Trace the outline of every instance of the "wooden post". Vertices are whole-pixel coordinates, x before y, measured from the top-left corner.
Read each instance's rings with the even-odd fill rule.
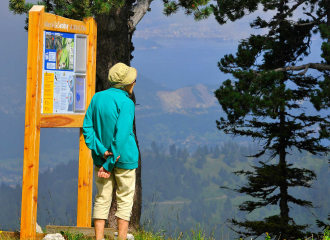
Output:
[[[77,215],[77,227],[91,227],[92,198],[93,174],[93,163],[91,155],[91,151],[87,148],[82,131],[82,128],[80,128],[79,163],[78,186],[78,192]],[[88,38],[88,51],[87,74],[86,78],[90,79],[89,83],[86,87],[87,97],[87,106],[88,106],[94,93],[95,93],[96,57],[97,32],[96,23],[92,17],[87,20],[90,26],[90,32]]]
[[[43,46],[43,28],[40,19],[42,19],[44,12],[44,6],[34,6],[29,13],[29,25],[28,40],[29,44],[27,62],[27,79],[26,102],[25,128],[24,143],[24,155],[23,170],[22,193],[21,218],[20,239],[36,239],[36,224],[37,210],[38,188],[39,155],[40,139],[40,115],[41,93],[42,69],[42,61],[39,56],[42,56]]]

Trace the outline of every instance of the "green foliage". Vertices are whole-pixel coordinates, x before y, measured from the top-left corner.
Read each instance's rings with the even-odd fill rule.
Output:
[[[9,10],[13,12],[15,14],[20,14],[27,13],[33,6],[33,4],[29,3],[25,3],[25,0],[10,0],[9,3]]]
[[[247,13],[256,11],[258,8],[258,4],[262,1],[258,0],[249,1],[245,0],[241,0],[237,1],[233,0],[217,0],[217,5],[211,5],[213,9],[216,19],[221,25],[226,23],[228,20],[233,21],[241,18],[247,14]],[[267,4],[269,2],[267,1],[263,1]]]
[[[166,2],[164,3],[164,7],[163,14],[167,16],[170,16],[172,14],[177,13],[178,9],[179,10],[178,6],[175,2],[171,1],[172,2]]]
[[[205,230],[202,228],[200,224],[195,224],[197,225],[192,227],[187,231],[180,231],[180,229],[177,229],[178,232],[177,237],[168,236],[166,235],[166,231],[162,230],[157,231],[153,230],[153,229],[149,231],[143,228],[139,229],[134,233],[133,232],[134,238],[134,239],[139,240],[159,240],[163,239],[172,240],[215,240],[214,235],[211,231],[211,234],[207,234]]]
[[[330,240],[330,231],[328,226],[324,231],[324,240]]]
[[[86,18],[102,14],[106,14],[113,10],[117,9],[121,7],[125,4],[125,0],[69,0],[71,1],[63,0],[41,0],[43,1],[38,1],[36,5],[43,5],[45,8],[45,12],[51,13],[68,18],[78,20],[82,20]],[[36,4],[26,3],[25,0],[9,0],[9,9],[15,14],[27,14],[27,18],[29,10]],[[25,29],[27,30],[28,25],[28,20],[26,20],[26,25]]]
[[[79,234],[71,233],[68,231],[64,232],[62,231],[60,232],[65,239],[66,240],[79,240],[81,239],[86,240],[90,240],[94,238],[89,238],[85,237],[82,233]]]
[[[195,21],[199,21],[205,19],[206,19],[212,14],[213,10],[211,6],[207,4],[209,4],[210,0],[181,0],[175,1],[163,0],[164,4],[164,8],[163,13],[167,16],[177,13],[180,8],[184,9],[186,15],[192,15],[193,13]]]
[[[41,0],[43,1],[38,1],[36,5],[41,5],[45,6],[45,12],[51,13],[68,18],[78,20],[82,20],[85,18],[109,13],[124,6],[126,0]],[[185,9],[185,14],[189,15],[193,15],[195,20],[198,21],[206,19],[211,15],[213,11],[212,7],[208,4],[211,0],[183,0],[173,1],[163,0],[164,6],[163,14],[169,16],[177,12],[181,8]],[[9,0],[9,9],[15,14],[28,14],[29,10],[36,4],[29,3],[24,0]],[[25,29],[27,30],[28,26],[28,19],[27,17]],[[134,3],[136,0],[128,0]]]
[[[82,20],[88,17],[106,13],[108,13],[114,8],[118,8],[123,6],[126,0],[74,0],[70,1],[64,0],[43,0],[37,2],[37,5],[45,5],[45,11],[51,13],[65,17],[78,20]],[[28,12],[34,4],[30,3],[26,3],[25,0],[9,0],[9,9],[15,13],[13,14],[19,14],[28,13]]]
[[[329,224],[330,226],[329,222],[327,223],[324,222],[318,219],[319,220],[316,220],[317,225],[319,228],[323,228],[325,231],[325,232],[329,234],[329,238],[330,237]],[[329,213],[327,220],[330,221],[330,215]],[[330,238],[328,239],[330,240]]]

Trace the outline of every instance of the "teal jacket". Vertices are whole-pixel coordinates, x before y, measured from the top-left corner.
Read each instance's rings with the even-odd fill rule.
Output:
[[[114,88],[109,88],[111,89],[96,93],[93,97],[85,115],[83,126],[83,133],[87,147],[92,150],[92,157],[95,165],[102,165],[107,171],[111,171],[115,167],[126,169],[134,169],[138,167],[138,160],[139,154],[133,131],[133,124],[135,108],[133,101],[128,97],[128,93],[122,90]],[[108,150],[114,154],[105,160],[102,155]],[[116,160],[119,155],[120,157],[116,164]]]

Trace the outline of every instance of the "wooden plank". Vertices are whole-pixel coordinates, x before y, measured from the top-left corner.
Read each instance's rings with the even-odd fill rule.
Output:
[[[90,227],[91,223],[92,197],[93,175],[93,161],[91,155],[91,151],[87,147],[85,143],[84,137],[82,133],[82,127],[80,130],[79,159],[78,182],[77,212],[77,227]]]
[[[41,114],[41,127],[44,128],[52,128],[61,127],[61,128],[65,127],[74,128],[79,127],[81,128],[83,126],[84,114]]]
[[[38,187],[39,156],[40,138],[40,118],[42,69],[42,65],[43,35],[43,29],[40,23],[44,13],[44,7],[34,6],[29,13],[28,51],[27,66],[27,79],[26,102],[25,124],[24,147],[23,174],[22,184],[21,227],[20,239],[36,239],[36,225],[37,209]]]
[[[44,15],[43,26],[45,31],[46,30],[55,31],[73,33],[84,34],[88,35],[90,31],[90,27],[88,22],[79,21],[66,18],[57,15],[46,13]]]
[[[92,68],[91,69],[91,73],[90,80],[91,78],[90,84],[91,92],[90,101],[95,93],[96,83],[96,64],[97,38],[97,26],[96,21],[92,18],[90,19],[89,19],[91,27],[92,25],[93,27],[93,28],[89,37],[89,50],[90,48],[89,54],[90,54],[89,58],[88,67]],[[88,104],[89,106],[89,101]]]
[[[81,233],[85,236],[93,237],[95,236],[95,232],[94,228],[90,227],[81,227],[63,226],[53,226],[47,225],[46,228],[46,233],[60,233],[61,231],[76,234],[81,234]],[[114,234],[115,230],[114,228],[105,228],[104,230],[104,234],[109,237],[112,238],[114,238]]]
[[[82,132],[82,127],[80,130],[79,160],[78,187],[77,217],[77,227],[91,227],[92,198],[93,174],[93,163],[91,155],[91,151],[86,146]],[[96,38],[97,32],[95,19],[90,18],[86,21],[90,24],[90,33],[88,37],[88,43],[87,52],[88,50],[86,81],[87,81],[86,88],[86,107],[90,104],[91,99],[95,92],[96,66]]]
[[[0,233],[0,238],[3,239],[9,238],[14,239],[19,239],[20,237],[20,233],[18,232],[2,231],[2,233]],[[36,240],[42,240],[46,235],[46,233],[36,233]]]

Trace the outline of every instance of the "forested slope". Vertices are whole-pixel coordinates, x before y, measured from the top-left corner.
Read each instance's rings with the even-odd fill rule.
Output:
[[[155,143],[151,144],[150,148],[142,152],[142,160],[143,212],[141,223],[154,229],[163,228],[172,230],[179,227],[182,232],[188,230],[198,222],[207,231],[211,231],[211,227],[217,227],[216,233],[219,235],[226,219],[234,217],[241,219],[245,218],[256,219],[278,212],[278,206],[269,207],[259,210],[247,215],[237,210],[237,206],[247,197],[219,188],[219,186],[226,186],[233,187],[244,183],[244,179],[236,176],[231,172],[243,169],[248,170],[260,160],[267,159],[249,159],[243,156],[253,152],[257,149],[256,145],[250,144],[240,145],[234,142],[226,142],[223,146],[207,147],[199,147],[191,156],[186,149],[178,148],[174,145],[167,149],[162,148]],[[78,164],[77,159],[64,164],[59,164],[52,170],[47,170],[40,174],[39,179],[38,223],[44,228],[46,224],[57,225],[74,225],[76,216]],[[314,189],[292,189],[292,195],[298,195],[307,200],[311,200],[315,205],[321,207],[312,210],[313,214],[304,208],[297,208],[293,205],[291,210],[294,215],[303,222],[310,222],[316,231],[314,214],[319,219],[325,221],[330,211],[328,194],[330,187],[327,183],[329,175],[329,167],[326,159],[313,158],[310,154],[293,151],[289,161],[294,164],[298,161],[303,167],[314,169],[318,175],[318,179],[314,185]],[[8,186],[4,183],[0,187],[0,204],[3,208],[0,212],[0,229],[19,229],[21,190],[19,185],[13,188]]]

